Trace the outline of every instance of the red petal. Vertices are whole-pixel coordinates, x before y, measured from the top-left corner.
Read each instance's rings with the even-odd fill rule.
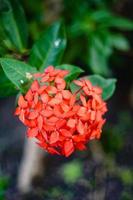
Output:
[[[29,90],[25,96],[25,99],[28,101],[32,101],[33,99],[33,95],[31,90]]]
[[[82,81],[76,80],[72,81],[77,85],[82,87],[83,85]]]
[[[38,112],[34,111],[32,113],[31,111],[28,117],[30,119],[34,119],[38,117]]]
[[[48,86],[46,89],[47,92],[51,94],[56,94],[57,92],[57,91],[56,87],[52,86]]]
[[[68,112],[70,110],[69,106],[65,104],[61,104],[61,107],[64,112]]]
[[[85,135],[74,135],[73,137],[73,141],[77,143],[80,142],[85,142],[86,140],[86,139]]]
[[[54,115],[58,117],[62,116],[60,105],[55,105],[54,108]]]
[[[45,85],[41,86],[38,90],[38,94],[42,94],[47,87],[48,86]]]
[[[71,111],[66,112],[68,113],[63,113],[62,117],[65,118],[69,118],[75,115],[75,112]]]
[[[58,90],[64,90],[66,85],[66,83],[64,79],[57,77],[56,76],[55,82],[57,86]]]
[[[38,93],[36,92],[34,96],[34,103],[37,104],[39,99]]]
[[[81,106],[78,111],[77,114],[77,115],[82,116],[86,115],[86,113],[87,109],[85,107]]]
[[[49,97],[48,94],[42,94],[41,97],[41,99],[43,103],[47,103],[49,101]]]
[[[20,121],[23,121],[21,122],[25,123],[25,115],[24,110],[21,110],[19,117]]]
[[[76,146],[77,149],[81,150],[85,150],[86,148],[86,146],[82,143],[77,143]]]
[[[54,116],[53,116],[49,118],[48,121],[48,122],[52,123],[56,123],[58,120],[58,118]]]
[[[70,102],[71,103],[69,103],[71,107],[73,107],[76,100],[76,98],[74,94],[72,97],[71,95]]]
[[[34,91],[38,91],[39,87],[39,84],[37,80],[36,80],[32,83],[31,88],[31,90]]]
[[[41,73],[37,73],[33,75],[35,78],[39,78],[43,75]]]
[[[74,145],[72,140],[69,140],[65,142],[64,145],[64,153],[67,158],[69,156],[73,153],[74,149]]]
[[[22,95],[20,95],[18,101],[18,105],[22,108],[26,108],[28,105],[28,103],[27,103]]]
[[[66,120],[62,119],[61,119],[57,121],[56,124],[57,129],[59,129],[65,125],[66,124]]]
[[[63,90],[62,93],[64,99],[70,99],[72,94],[71,93],[69,90]]]
[[[53,131],[50,137],[49,142],[51,144],[56,143],[59,139],[59,134],[56,130],[54,133]]]
[[[90,114],[90,118],[91,120],[95,120],[96,116],[96,111],[91,111]]]
[[[87,88],[91,90],[92,89],[92,85],[90,81],[88,80],[84,80],[87,86],[89,87]]]
[[[76,126],[78,131],[80,134],[84,134],[84,125],[79,119],[77,126]]]
[[[45,140],[48,141],[48,137],[46,132],[44,131],[43,130],[42,134]]]
[[[49,73],[54,71],[54,67],[52,66],[48,66],[44,71],[46,72],[44,73]]]
[[[31,128],[35,128],[37,124],[36,121],[37,120],[26,120],[25,118],[25,125]]]
[[[90,91],[87,86],[84,86],[83,88],[83,92],[84,91],[86,95],[90,95]]]
[[[69,119],[67,123],[67,126],[71,128],[74,128],[76,124],[76,120],[74,119]]]
[[[14,113],[14,115],[18,115],[22,112],[21,111],[20,107],[17,107]]]
[[[82,95],[80,95],[80,98],[82,103],[85,108],[87,104],[86,102],[86,98]]]
[[[47,149],[49,153],[54,154],[60,155],[60,153],[58,151],[51,147],[48,147]]]
[[[47,82],[49,79],[49,75],[46,75],[42,77],[41,82]]]
[[[49,110],[45,109],[47,110],[42,110],[41,113],[44,117],[49,117],[53,115],[53,111],[51,110]]]
[[[27,134],[28,137],[36,137],[38,133],[38,128],[31,128],[33,129],[28,129]]]
[[[62,99],[58,98],[52,98],[49,102],[48,104],[52,106],[60,104],[62,101]]]
[[[37,120],[38,124],[38,129],[41,130],[43,125],[43,117],[41,116],[39,116]]]
[[[72,131],[71,133],[69,129],[69,131],[65,129],[60,129],[61,134],[65,137],[71,137],[72,135]]]
[[[67,70],[60,70],[60,72],[58,76],[62,78],[68,74],[70,72]]]
[[[102,95],[102,88],[95,86],[93,86],[93,88],[94,92],[100,95],[101,93]]]

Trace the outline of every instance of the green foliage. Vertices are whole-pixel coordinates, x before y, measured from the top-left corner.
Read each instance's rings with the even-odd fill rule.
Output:
[[[9,184],[9,177],[4,176],[0,176],[0,200],[5,200],[5,192]]]
[[[52,65],[57,65],[59,64],[63,54],[64,50],[66,46],[66,40],[64,26],[61,22],[57,22],[48,28],[46,32],[44,32],[37,42],[33,45],[30,56],[29,61],[30,64],[37,67],[39,70],[43,71],[47,66]]]
[[[36,72],[36,69],[25,63],[21,61],[18,61],[14,59],[5,58],[1,58],[0,61],[2,67],[4,72],[5,72],[6,75],[9,79],[17,88],[18,89],[20,89],[23,93],[25,90],[25,88],[30,81],[28,77],[28,73],[30,73],[31,74]]]
[[[10,0],[12,1],[6,0],[0,0],[0,26],[1,24],[0,33],[0,40],[4,45],[7,48],[11,50],[11,49],[15,49],[20,52],[22,53],[24,52],[27,45],[28,34],[27,25],[25,17],[24,12],[18,0]]]
[[[129,169],[123,169],[122,171],[121,169],[120,176],[120,177],[124,185],[133,185],[133,171]]]
[[[16,94],[16,90],[14,86],[9,80],[6,76],[1,67],[0,69],[0,97],[4,97]]]
[[[62,176],[65,182],[70,183],[75,183],[82,177],[83,173],[83,167],[81,163],[77,161],[74,161],[63,165],[61,170]]]
[[[133,22],[129,20],[116,15],[111,12],[105,7],[104,9],[102,8],[97,7],[97,9],[95,9],[88,4],[87,6],[87,1],[85,1],[86,3],[82,4],[82,8],[77,6],[77,10],[72,13],[71,18],[71,23],[68,24],[68,36],[70,43],[73,39],[73,44],[76,45],[77,41],[84,41],[84,43],[80,42],[80,47],[85,54],[85,57],[84,54],[79,56],[81,56],[82,61],[88,66],[88,69],[91,69],[93,73],[109,76],[111,72],[109,68],[109,59],[110,57],[113,53],[115,48],[118,50],[125,51],[129,50],[129,43],[127,39],[122,34],[118,34],[118,31],[122,30],[126,31],[125,30],[129,31],[133,30]],[[73,57],[71,57],[71,61],[77,59],[76,50],[74,54],[72,49],[68,48],[69,54],[73,54]],[[85,41],[87,41],[86,46],[84,46],[85,42]],[[84,48],[86,47],[87,49]]]
[[[132,196],[133,198],[132,194],[127,191],[123,191],[121,196],[120,200],[132,200]]]

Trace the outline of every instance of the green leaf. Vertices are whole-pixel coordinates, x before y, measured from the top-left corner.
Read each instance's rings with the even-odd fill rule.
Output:
[[[110,98],[113,94],[115,90],[116,86],[116,79],[110,78],[111,79],[106,79],[102,77],[99,75],[91,75],[87,77],[85,78],[87,78],[91,81],[92,85],[101,87],[103,90],[102,96],[104,100],[106,100]]]
[[[88,63],[90,67],[93,72],[94,73],[104,75],[109,75],[110,73],[107,63],[108,59],[108,55],[106,55],[103,53],[93,44],[94,45],[90,45],[89,50]]]
[[[125,51],[129,50],[130,47],[129,44],[128,40],[123,36],[119,34],[120,35],[114,34],[116,35],[112,35],[111,38],[113,47],[117,48],[116,49]]]
[[[66,46],[66,40],[65,36],[64,25],[60,22],[56,22],[45,31],[39,39],[34,45],[31,51],[29,62],[30,64],[36,67],[41,71],[42,71],[47,67],[50,65],[54,65],[55,66],[59,64],[63,54],[64,50]]]
[[[7,40],[8,38],[12,44],[18,51],[23,52],[27,45],[27,40],[28,36],[27,25],[24,13],[24,11],[20,4],[18,0],[0,0],[0,24],[4,31],[4,38],[6,34],[6,36]]]
[[[111,19],[107,21],[105,25],[107,27],[112,27],[122,30],[133,30],[133,22],[127,19],[117,16],[113,16],[110,18]]]
[[[73,82],[71,82],[69,86],[71,91],[73,94],[80,90],[81,87],[77,85]],[[80,92],[78,92],[77,97],[81,96],[80,95]]]
[[[65,181],[66,182],[70,184],[72,184],[76,183],[79,179],[80,178],[83,176],[83,168],[82,163],[77,160],[75,160],[69,163],[64,164],[61,169],[61,174],[63,178]]]
[[[36,73],[36,69],[25,63],[24,62],[13,59],[5,58],[1,58],[0,61],[1,65],[3,69],[3,70],[10,81],[19,89],[23,92],[24,92],[26,88],[30,81],[27,77],[27,73],[33,74],[31,73]]]
[[[110,38],[110,34],[107,32],[103,32],[105,33],[101,33],[93,34],[93,37],[91,37],[91,43],[99,52],[100,50],[100,56],[101,54],[107,57],[109,57],[111,55],[112,51],[111,43]]]
[[[105,20],[110,19],[111,15],[111,13],[107,10],[95,10],[97,11],[92,11],[90,14],[91,19],[97,22],[103,22]]]
[[[9,96],[16,94],[16,89],[9,79],[8,79],[2,69],[1,67],[0,69],[0,97],[4,97]]]
[[[70,82],[77,78],[80,74],[84,72],[84,70],[76,66],[67,64],[62,64],[64,65],[60,65],[55,68],[66,70],[70,71],[69,72],[69,73],[65,78],[66,81],[69,82]]]

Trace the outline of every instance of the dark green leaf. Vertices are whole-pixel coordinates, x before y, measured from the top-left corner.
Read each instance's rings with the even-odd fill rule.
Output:
[[[16,87],[22,91],[24,91],[24,90],[26,86],[30,81],[31,80],[27,77],[27,73],[33,74],[31,73],[36,73],[36,69],[25,63],[20,61],[18,61],[14,59],[5,58],[1,58],[0,61],[1,65],[3,69],[3,70],[8,78]]]
[[[30,56],[29,61],[30,64],[36,67],[41,71],[42,71],[47,67],[50,65],[54,65],[54,66],[59,64],[63,54],[64,50],[66,46],[66,41],[64,27],[62,23],[60,22],[56,22],[46,30],[32,48]]]
[[[83,69],[80,68],[76,66],[67,64],[62,64],[64,65],[60,65],[55,68],[66,70],[70,71],[69,72],[69,73],[65,78],[66,81],[69,82],[70,82],[77,78],[80,74],[84,72]]]
[[[10,40],[14,47],[21,52],[23,52],[26,47],[27,43],[28,32],[27,29],[27,25],[25,17],[24,12],[18,0],[0,0],[0,24],[4,31],[4,38],[6,34],[6,38]]]
[[[0,97],[4,97],[9,96],[16,94],[16,90],[17,91],[14,86],[5,75],[1,67],[0,70]]]
[[[104,100],[106,100],[110,98],[113,94],[115,90],[116,86],[116,79],[113,79],[109,78],[111,79],[106,79],[102,77],[99,75],[92,75],[87,77],[85,78],[87,78],[91,81],[92,85],[98,86],[102,88],[103,89],[103,93],[102,96]]]

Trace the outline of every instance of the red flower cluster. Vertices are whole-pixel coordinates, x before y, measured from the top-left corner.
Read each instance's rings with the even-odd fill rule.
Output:
[[[78,80],[74,81],[76,85],[80,86],[78,91],[74,94],[69,90],[66,89],[66,83],[64,77],[69,73],[65,70],[54,69],[51,65],[42,73],[34,74],[34,79],[35,79],[30,88],[25,96],[20,95],[18,101],[18,106],[16,109],[15,114],[18,115],[20,120],[28,127],[27,136],[30,138],[36,138],[40,146],[49,152],[53,154],[65,155],[66,157],[72,154],[75,149],[84,150],[88,141],[94,139],[99,139],[101,134],[101,130],[103,125],[105,121],[103,118],[104,113],[107,111],[106,104],[101,97],[102,90],[96,86],[92,86],[91,82],[88,80]]]

